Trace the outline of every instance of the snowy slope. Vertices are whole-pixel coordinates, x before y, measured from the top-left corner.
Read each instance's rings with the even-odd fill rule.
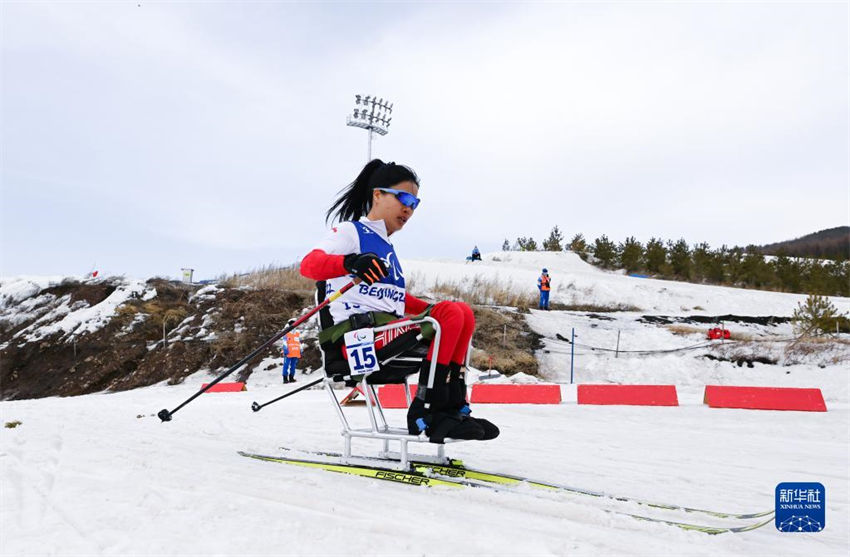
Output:
[[[638,307],[641,311],[598,314],[573,311],[544,312],[533,309],[527,320],[532,329],[541,335],[544,348],[537,353],[543,377],[554,382],[569,384],[572,370],[573,381],[579,383],[672,384],[698,391],[705,385],[716,384],[822,388],[826,400],[846,402],[850,399],[850,348],[846,345],[807,356],[805,363],[797,363],[795,356],[785,354],[793,331],[789,323],[765,324],[723,323],[737,337],[755,339],[755,343],[716,343],[709,347],[704,334],[713,325],[703,324],[692,326],[693,334],[675,334],[665,326],[644,322],[644,315],[682,316],[722,315],[790,317],[805,295],[702,285],[662,280],[629,277],[620,273],[603,271],[586,263],[573,253],[521,252],[498,252],[485,255],[483,263],[466,263],[447,260],[405,261],[405,269],[415,277],[416,291],[427,291],[437,282],[469,283],[477,280],[494,280],[509,288],[536,291],[536,280],[542,268],[547,268],[553,281],[552,302],[610,307],[620,304]],[[715,357],[752,359],[759,356],[777,360],[777,366],[760,363],[739,367],[734,362],[711,359]],[[830,301],[842,312],[850,312],[850,298],[830,297]],[[576,348],[558,337],[569,339],[574,328]]]
[[[508,287],[536,293],[536,282],[542,268],[547,268],[552,279],[550,301],[567,304],[590,304],[602,306],[626,305],[638,308],[642,312],[656,314],[721,315],[725,314],[791,316],[798,303],[807,297],[803,295],[694,284],[672,281],[631,277],[620,273],[603,271],[583,261],[573,252],[497,252],[484,255],[481,263],[468,263],[443,259],[402,261],[406,274],[414,277],[417,289],[427,290],[436,281],[473,281],[476,277],[497,281]],[[850,311],[850,298],[835,297],[830,298],[840,311]]]
[[[790,315],[801,296],[637,279],[593,269],[570,254],[489,254],[481,265],[439,261],[405,261],[406,272],[416,276],[416,293],[427,293],[429,283],[449,280],[470,281],[479,273],[533,291],[540,268],[548,267],[555,283],[553,301],[609,304],[622,300],[643,310],[595,318],[582,312],[531,312],[528,324],[545,338],[537,355],[545,378],[569,384],[569,346],[556,337],[577,329],[576,380],[678,384],[680,408],[599,407],[575,405],[575,385],[563,384],[563,405],[478,405],[474,412],[499,424],[503,433],[496,441],[454,444],[447,452],[473,466],[646,499],[730,511],[761,511],[772,507],[776,484],[788,481],[819,481],[827,489],[827,527],[818,534],[782,534],[770,525],[746,534],[708,536],[605,512],[606,507],[642,514],[646,508],[571,495],[494,492],[474,489],[418,488],[246,459],[235,454],[238,449],[273,454],[282,446],[310,450],[342,450],[339,424],[324,393],[312,389],[253,413],[249,404],[269,401],[292,388],[280,384],[276,370],[257,371],[249,380],[247,393],[204,394],[163,424],[154,416],[160,408],[174,408],[211,378],[202,370],[177,386],[160,385],[121,393],[0,402],[2,422],[21,421],[18,427],[0,429],[0,553],[4,555],[445,555],[588,555],[611,554],[674,555],[844,555],[850,547],[850,470],[850,410],[845,363],[756,365],[752,368],[707,359],[690,350],[664,354],[602,353],[587,346],[613,347],[619,330],[621,350],[669,349],[704,342],[701,336],[674,335],[665,327],[639,321],[644,312],[677,316],[699,314]],[[706,383],[822,386],[830,410],[825,413],[779,412],[709,409],[701,403],[701,388]],[[737,326],[735,332],[781,339],[789,334],[788,326]],[[366,425],[362,407],[352,407],[347,414],[355,425]],[[387,419],[400,424],[404,412],[391,409]],[[362,441],[354,446],[367,453],[378,448]],[[850,300],[835,298],[832,302],[846,312]],[[687,515],[691,522],[725,523]]]

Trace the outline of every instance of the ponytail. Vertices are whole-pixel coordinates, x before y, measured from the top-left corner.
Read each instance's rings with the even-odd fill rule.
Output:
[[[367,214],[371,208],[372,198],[372,190],[376,188],[388,188],[405,181],[412,181],[419,185],[418,177],[413,170],[406,166],[397,164],[393,162],[385,163],[379,159],[374,159],[365,166],[353,182],[341,190],[341,194],[326,213],[326,223],[334,216],[333,220],[342,221],[358,220]]]

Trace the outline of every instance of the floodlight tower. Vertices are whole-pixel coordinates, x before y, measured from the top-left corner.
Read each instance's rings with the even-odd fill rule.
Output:
[[[355,96],[355,106],[353,111],[353,115],[348,116],[346,122],[347,126],[352,126],[364,129],[368,131],[368,139],[367,162],[372,160],[372,144],[373,132],[382,136],[387,134],[392,118],[391,116],[392,112],[393,104],[383,98],[379,99],[375,96],[370,95],[364,96],[359,94]]]

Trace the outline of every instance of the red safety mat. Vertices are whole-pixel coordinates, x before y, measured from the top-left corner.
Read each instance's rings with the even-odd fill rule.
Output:
[[[578,386],[577,395],[578,404],[611,405],[673,406],[678,406],[678,401],[676,387],[672,385],[615,385],[611,384],[593,385],[583,384]]]
[[[214,385],[208,390],[205,392],[235,392],[246,391],[247,389],[244,382],[236,382],[226,383],[222,382]],[[203,384],[201,388],[205,388],[208,384]]]
[[[827,411],[821,390],[817,388],[744,387],[740,386],[705,386],[704,402],[713,408],[733,408],[750,409],[810,411],[823,412]]]
[[[383,408],[407,408],[408,406],[405,398],[403,385],[399,384],[389,384],[381,387],[378,391],[378,397]],[[410,385],[411,399],[416,395],[418,389],[418,385]]]
[[[561,400],[561,391],[559,385],[531,385],[509,384],[473,384],[470,403],[519,403],[542,404],[559,404]]]

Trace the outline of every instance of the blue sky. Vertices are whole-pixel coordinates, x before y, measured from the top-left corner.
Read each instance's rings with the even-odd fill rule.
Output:
[[[178,276],[181,267],[194,267],[197,279],[295,261],[324,233],[324,210],[366,162],[366,133],[344,125],[356,93],[375,94],[395,102],[392,128],[372,146],[375,156],[411,165],[420,175],[422,204],[408,226],[393,239],[403,257],[464,257],[475,243],[484,251],[498,250],[504,239],[530,235],[541,241],[556,224],[567,235],[683,239],[720,244],[770,243],[850,222],[848,3],[325,3],[13,3],[0,3],[2,198],[2,274],[77,274],[96,268],[107,274]]]

